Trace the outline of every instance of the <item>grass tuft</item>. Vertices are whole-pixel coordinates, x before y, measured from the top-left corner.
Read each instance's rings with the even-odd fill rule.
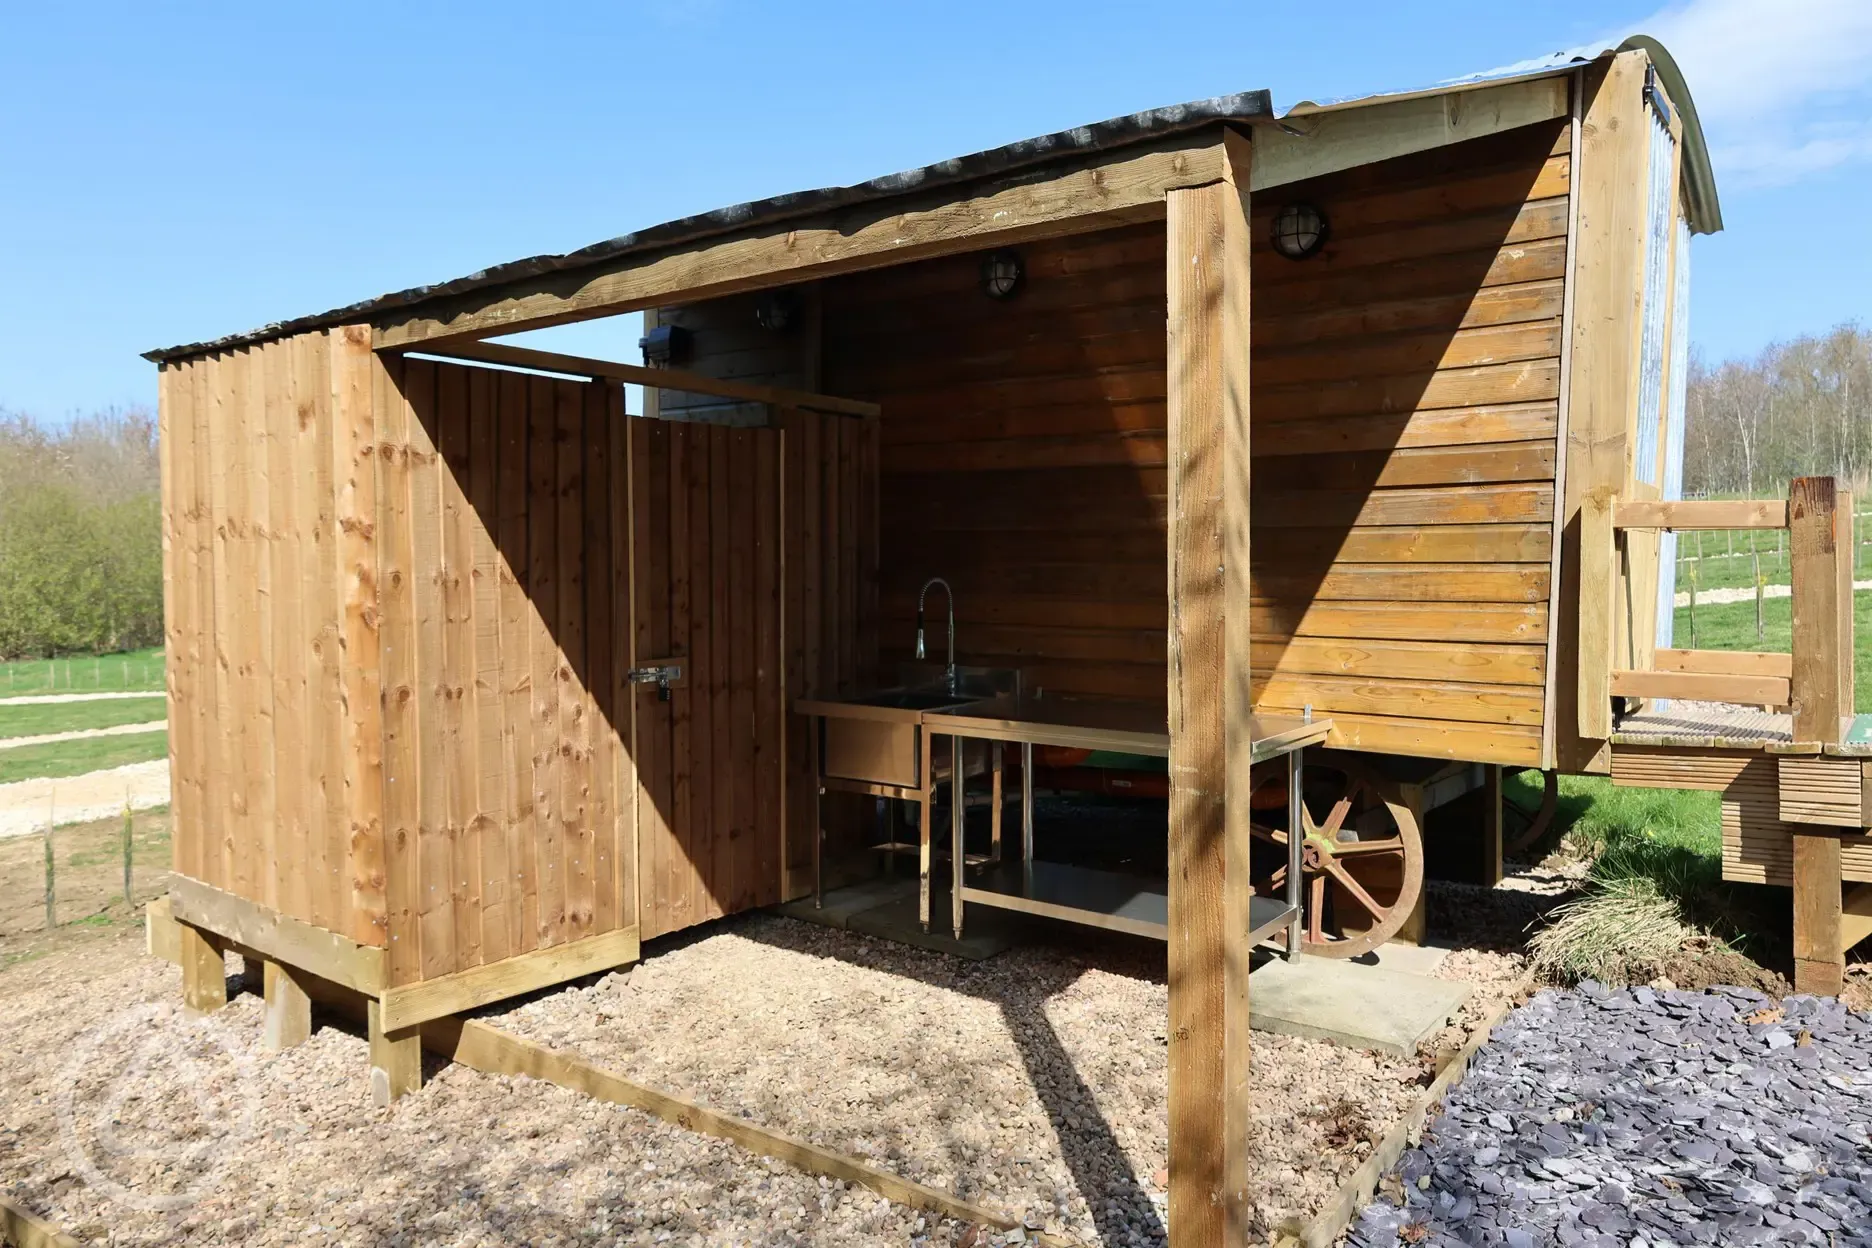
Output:
[[[1614,985],[1653,978],[1665,961],[1682,949],[1698,933],[1685,922],[1676,902],[1666,895],[1654,881],[1638,874],[1591,881],[1585,894],[1553,910],[1549,923],[1528,942],[1536,972],[1546,978],[1569,984],[1588,978]]]

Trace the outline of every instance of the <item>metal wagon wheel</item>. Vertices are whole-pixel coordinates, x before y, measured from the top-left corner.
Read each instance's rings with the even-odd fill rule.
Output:
[[[1548,833],[1557,812],[1558,794],[1558,775],[1554,770],[1539,771],[1543,779],[1542,794],[1537,804],[1531,807],[1510,798],[1504,790],[1502,804],[1504,853],[1509,856],[1518,856],[1536,844]],[[1537,769],[1523,768],[1513,772],[1533,771]]]
[[[1351,757],[1307,758],[1302,773],[1302,952],[1319,956],[1349,959],[1374,949],[1399,931],[1417,906],[1423,882],[1423,850],[1419,826],[1394,785]],[[1257,856],[1270,870],[1256,878],[1257,893],[1280,897],[1286,896],[1288,825],[1285,767],[1281,764],[1254,776],[1250,834],[1263,848]]]

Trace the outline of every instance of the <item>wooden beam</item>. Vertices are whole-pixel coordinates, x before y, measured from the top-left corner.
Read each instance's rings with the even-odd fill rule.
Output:
[[[1596,741],[1609,737],[1612,731],[1611,698],[1611,675],[1617,631],[1614,608],[1618,598],[1618,571],[1612,515],[1614,499],[1610,489],[1602,487],[1581,499],[1578,513],[1579,551],[1576,576],[1578,610],[1577,643],[1577,721],[1579,737]]]
[[[604,933],[404,986],[386,988],[382,995],[384,1028],[395,1032],[425,1022],[632,963],[639,959],[638,928]]]
[[[177,947],[183,978],[184,1004],[188,1009],[203,1013],[218,1011],[227,1005],[225,961],[223,943],[214,933],[204,931],[185,922],[177,926]]]
[[[1230,729],[1232,711],[1248,712],[1247,630],[1225,628],[1229,602],[1246,603],[1247,515],[1233,510],[1247,503],[1247,297],[1247,256],[1231,254],[1248,243],[1239,173],[1233,181],[1169,193],[1167,235],[1168,343],[1169,772],[1170,776],[1169,907],[1169,1217],[1179,1248],[1247,1244],[1249,1209],[1246,1189],[1249,1085],[1245,920],[1231,930],[1230,914],[1244,900],[1230,885],[1229,793],[1235,782],[1229,753],[1242,742]],[[1238,171],[1246,155],[1235,141],[1228,161]]]
[[[1720,675],[1776,677],[1787,680],[1792,674],[1792,655],[1776,652],[1747,652],[1660,648],[1654,651],[1654,669],[1666,672],[1689,672]]]
[[[492,342],[466,341],[421,346],[421,353],[477,363],[497,364],[582,377],[630,382],[651,388],[697,394],[854,417],[877,417],[882,411],[878,404],[761,384],[736,382],[675,369],[655,368],[551,352]]]
[[[754,227],[675,246],[625,255],[571,271],[543,274],[388,315],[377,325],[377,349],[414,348],[446,341],[488,337],[626,312],[660,304],[698,301],[853,272],[1163,218],[1166,192],[1220,180],[1221,152],[1213,132],[1196,132],[1076,159],[1042,171],[1024,169],[993,179]]]
[[[1790,683],[1786,677],[1677,671],[1615,670],[1610,674],[1610,694],[1616,696],[1690,699],[1761,706],[1783,706],[1788,704]]]
[[[1692,501],[1622,500],[1616,509],[1615,524],[1620,529],[1720,530],[1782,529],[1788,526],[1788,506],[1785,500],[1696,500]]]
[[[1628,493],[1630,430],[1637,407],[1646,205],[1632,188],[1645,186],[1650,132],[1642,93],[1648,58],[1638,50],[1587,65],[1578,80],[1582,94],[1579,155],[1573,173],[1578,219],[1570,254],[1567,391],[1562,501],[1555,516],[1565,540],[1556,607],[1558,618],[1554,761],[1567,772],[1609,771],[1609,705],[1603,705],[1601,670],[1609,671],[1614,633],[1609,630],[1616,586],[1590,603],[1583,582],[1588,557],[1582,550],[1584,500],[1595,492]],[[1605,635],[1581,636],[1580,627],[1606,627]],[[1583,665],[1604,661],[1604,668],[1584,673]]]
[[[263,1045],[270,1051],[280,1051],[297,1046],[309,1038],[311,1030],[311,999],[306,990],[303,972],[269,958],[263,965],[263,988],[264,1004]]]
[[[38,1217],[10,1199],[0,1195],[0,1243],[16,1248],[83,1248],[80,1241],[61,1231],[54,1225]]]
[[[1297,110],[1277,123],[1255,126],[1252,190],[1259,193],[1289,183],[1568,116],[1568,76],[1556,76],[1312,113]]]
[[[382,1025],[382,1002],[373,997],[366,999],[366,1021],[370,1069],[370,1085],[373,1104],[382,1109],[404,1095],[419,1090],[423,1083],[422,1060],[422,1037],[420,1029],[413,1028],[394,1032]]]
[[[1848,704],[1842,701],[1839,675],[1848,638],[1841,637],[1840,573],[1837,564],[1842,554],[1837,538],[1837,484],[1831,477],[1799,477],[1791,481],[1788,505],[1792,630],[1792,689],[1793,737],[1796,742],[1839,743],[1842,735],[1842,717]]]
[[[1831,832],[1798,830],[1792,834],[1795,987],[1798,992],[1835,996],[1842,990],[1844,970],[1843,947],[1841,849],[1839,837]]]
[[[384,986],[384,950],[356,944],[344,936],[329,932],[184,876],[176,876],[170,887],[175,919],[254,949],[263,955],[365,993],[375,995]]]

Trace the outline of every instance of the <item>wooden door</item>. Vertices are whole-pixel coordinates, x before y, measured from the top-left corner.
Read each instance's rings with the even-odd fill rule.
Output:
[[[781,653],[780,433],[776,430],[645,419],[630,420],[636,609],[634,666],[679,665],[682,674],[665,692],[654,682],[635,684],[634,711],[641,937],[646,938],[781,900],[785,734]]]

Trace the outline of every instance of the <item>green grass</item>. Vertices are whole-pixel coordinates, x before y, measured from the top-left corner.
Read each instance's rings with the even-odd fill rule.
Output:
[[[164,662],[161,647],[108,655],[28,660],[0,663],[0,698],[37,693],[135,691],[161,691],[164,687]]]
[[[102,769],[165,758],[167,754],[167,730],[157,730],[152,732],[22,747],[0,751],[0,783],[40,777],[62,778]]]
[[[1760,572],[1766,585],[1787,585],[1790,577],[1786,547],[1786,532],[1773,529],[1728,532],[1701,532],[1701,558],[1695,558],[1699,549],[1699,535],[1694,532],[1679,532],[1675,588],[1679,592],[1689,591],[1693,575],[1699,593],[1713,589],[1753,587],[1754,565],[1750,557],[1751,542],[1760,555]],[[1856,551],[1855,579],[1872,579],[1872,513],[1860,513],[1855,517]]]
[[[166,699],[160,696],[83,702],[12,705],[0,703],[0,746],[9,738],[155,722],[166,719]]]
[[[1763,631],[1759,640],[1756,634],[1754,600],[1713,606],[1707,605],[1696,607],[1694,631],[1688,606],[1675,609],[1673,642],[1680,647],[1720,650],[1759,650],[1786,653],[1791,652],[1791,598],[1765,600],[1763,607]],[[1872,712],[1872,591],[1855,592],[1855,712]]]

